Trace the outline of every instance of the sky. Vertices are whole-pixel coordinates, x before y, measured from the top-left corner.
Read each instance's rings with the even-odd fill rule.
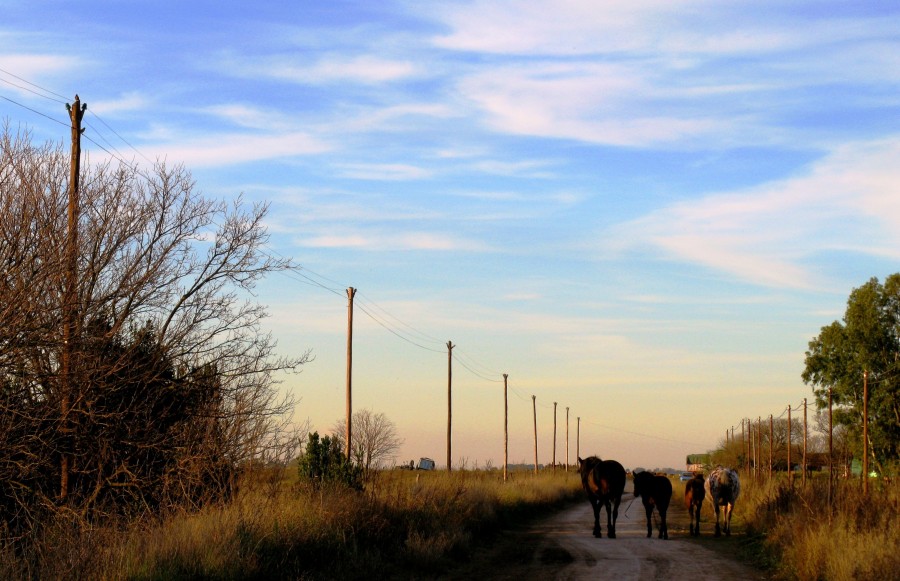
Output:
[[[396,461],[432,457],[443,467],[447,460],[448,372],[452,373],[452,460],[454,467],[502,466],[504,451],[504,380],[508,374],[509,462],[533,462],[535,420],[540,464],[552,461],[555,412],[557,461],[595,454],[634,467],[683,467],[686,455],[714,449],[743,418],[783,417],[813,394],[801,379],[808,342],[826,325],[841,319],[851,289],[900,271],[900,4],[889,2],[632,0],[628,2],[482,0],[434,3],[406,1],[244,2],[96,0],[90,3],[0,0],[0,120],[30,129],[36,141],[68,140],[66,103],[77,93],[87,106],[84,149],[90,162],[115,156],[136,164],[185,164],[207,197],[269,202],[270,252],[293,258],[302,270],[270,276],[257,290],[282,355],[313,354],[301,373],[283,376],[279,389],[298,399],[293,420],[325,434],[346,413],[347,288],[354,287],[352,407],[386,414],[403,440]]]

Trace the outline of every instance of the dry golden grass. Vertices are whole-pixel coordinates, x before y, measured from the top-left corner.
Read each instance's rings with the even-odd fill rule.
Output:
[[[818,478],[801,487],[798,481],[791,488],[784,478],[747,484],[734,514],[758,540],[765,556],[773,566],[773,575],[778,579],[806,581],[861,581],[894,578],[900,570],[900,522],[896,519],[900,511],[900,493],[896,486],[874,484],[867,497],[863,496],[859,480],[840,480],[835,483],[833,510],[830,515],[827,500],[827,480]]]
[[[287,470],[285,477],[247,490],[226,505],[117,528],[113,526],[77,530],[59,523],[48,528],[44,542],[25,560],[9,551],[0,553],[0,577],[10,579],[43,578],[167,580],[172,579],[346,579],[399,576],[429,576],[452,567],[505,526],[580,496],[580,481],[574,473],[514,474],[506,484],[498,472],[382,472],[363,493],[338,488],[314,489],[291,481],[292,470]]]

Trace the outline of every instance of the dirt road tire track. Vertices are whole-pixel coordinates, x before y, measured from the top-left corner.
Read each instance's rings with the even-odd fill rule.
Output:
[[[766,574],[702,545],[725,540],[712,538],[714,522],[710,520],[711,511],[705,505],[702,526],[702,538],[698,541],[690,537],[686,525],[683,530],[670,525],[670,539],[663,540],[656,538],[658,521],[654,521],[654,537],[646,538],[646,518],[640,499],[632,503],[633,497],[627,489],[619,511],[616,540],[607,538],[605,511],[600,512],[604,538],[594,538],[591,533],[593,515],[587,500],[514,533],[488,558],[483,557],[450,579],[550,580],[613,579],[622,581],[635,580],[665,581],[670,580],[765,580]],[[684,508],[675,506],[678,498],[674,498],[670,512]]]

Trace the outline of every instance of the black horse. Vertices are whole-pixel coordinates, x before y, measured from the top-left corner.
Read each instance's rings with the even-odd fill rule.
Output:
[[[600,507],[605,506],[607,514],[607,529],[609,538],[616,538],[615,527],[618,511],[626,480],[626,473],[623,467],[619,462],[612,460],[602,460],[595,456],[584,459],[578,458],[579,467],[583,486],[594,511],[594,524],[593,535],[598,538],[602,537],[599,521]]]
[[[652,537],[652,514],[654,507],[658,510],[661,520],[658,538],[663,539],[668,539],[666,516],[672,494],[672,484],[667,476],[654,474],[646,471],[634,475],[633,479],[634,497],[641,497],[647,515],[647,537]]]
[[[686,482],[685,489],[685,505],[689,512],[690,524],[690,534],[693,536],[699,536],[700,532],[700,520],[702,504],[705,498],[705,493],[704,478],[702,473],[697,473],[692,480]]]

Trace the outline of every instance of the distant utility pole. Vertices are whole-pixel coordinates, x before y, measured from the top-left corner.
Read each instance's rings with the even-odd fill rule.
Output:
[[[63,503],[67,502],[72,458],[72,429],[69,422],[73,383],[72,378],[72,364],[76,334],[78,233],[79,206],[80,146],[81,136],[84,131],[81,127],[81,122],[87,106],[81,103],[76,93],[73,105],[66,104],[71,120],[71,158],[68,203],[65,284],[63,303],[63,348],[61,356],[61,393],[60,406],[63,443],[61,457],[60,489],[59,500]]]
[[[580,458],[580,415],[577,419],[576,440],[576,458]]]
[[[504,454],[503,477],[505,483],[508,478],[508,374],[504,373],[503,375],[504,389]]]
[[[554,407],[554,411],[553,418],[554,416],[553,431],[553,443],[552,462],[554,472],[556,469],[556,462],[557,428],[557,402],[553,402]]]
[[[446,343],[448,350],[448,410],[447,433],[447,471],[451,472],[451,451],[452,429],[452,350],[454,346],[450,340]]]
[[[565,456],[566,460],[566,464],[565,471],[568,472],[569,462],[569,408],[567,405],[566,410],[566,452]]]
[[[538,471],[538,441],[537,430],[536,407],[536,396],[534,395],[532,396],[533,402],[533,407],[534,429],[534,474],[537,475]]]
[[[349,461],[351,458],[352,416],[352,345],[353,323],[353,301],[357,289],[350,287],[346,291],[348,298],[348,320],[347,343],[346,385],[346,456]]]

